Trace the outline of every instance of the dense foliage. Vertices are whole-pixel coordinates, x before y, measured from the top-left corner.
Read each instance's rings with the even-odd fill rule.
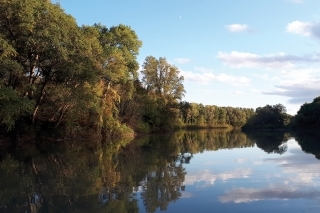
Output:
[[[191,127],[228,127],[239,128],[243,126],[247,121],[250,117],[254,115],[254,110],[250,108],[221,107],[212,105],[206,105],[194,103],[182,102],[180,104],[180,113],[179,118],[181,122],[184,126]]]
[[[19,123],[27,126],[55,128],[61,127],[71,133],[84,128],[116,134],[127,126],[121,121],[127,119],[125,110],[130,111],[129,106],[135,105],[129,102],[134,99],[135,83],[138,77],[137,71],[139,67],[136,59],[141,43],[134,31],[129,27],[121,25],[108,28],[98,24],[91,26],[77,26],[74,18],[64,12],[59,5],[53,4],[49,1],[31,0],[2,0],[0,6],[0,106],[0,123],[3,128],[12,129]]]
[[[282,104],[272,105],[267,105],[263,107],[259,107],[257,108],[255,114],[248,121],[244,127],[245,128],[268,129],[269,128],[275,129],[273,128],[283,128],[287,126],[290,122],[290,120],[292,116],[286,113],[286,108]]]
[[[184,126],[230,126],[239,127],[245,123],[252,111],[240,109],[198,105],[193,103],[180,102],[185,92],[183,84],[183,79],[178,68],[168,63],[166,59],[161,57],[157,59],[152,56],[148,56],[143,64],[141,72],[142,78],[138,78],[139,65],[136,58],[142,43],[130,27],[123,25],[108,27],[98,24],[91,26],[78,26],[72,16],[66,14],[57,4],[53,4],[49,1],[31,0],[2,0],[0,8],[0,124],[2,129],[26,132],[61,131],[65,134],[88,130],[110,135],[114,135],[133,132],[165,131]]]
[[[117,26],[107,27],[97,23],[92,26],[78,26],[74,18],[64,12],[58,4],[53,4],[49,1],[37,0],[1,0],[0,9],[0,131],[10,131],[22,133],[52,133],[65,135],[70,133],[89,132],[115,136],[126,133],[133,134],[133,132],[144,133],[152,131],[167,131],[176,128],[186,127],[191,128],[226,127],[241,128],[244,124],[246,128],[283,128],[291,122],[291,116],[287,114],[284,106],[280,104],[272,106],[259,107],[255,110],[246,108],[222,107],[185,102],[181,102],[185,92],[183,83],[184,79],[177,67],[168,63],[165,57],[156,58],[149,55],[145,60],[139,75],[139,65],[137,61],[137,56],[142,43],[134,31],[129,27],[121,24]],[[320,117],[319,97],[312,103],[303,105],[295,119],[298,125],[311,126],[319,126]]]
[[[301,106],[296,116],[296,125],[303,127],[319,127],[320,125],[320,96],[316,98],[315,98],[312,103],[306,103]]]

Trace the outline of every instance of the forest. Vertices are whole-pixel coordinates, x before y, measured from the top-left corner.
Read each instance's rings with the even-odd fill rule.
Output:
[[[165,57],[157,58],[149,55],[140,68],[137,58],[142,43],[135,31],[128,26],[121,24],[117,26],[108,27],[98,23],[91,26],[78,26],[74,18],[66,13],[58,4],[54,4],[49,1],[37,0],[1,0],[0,9],[0,130],[1,134],[28,135],[75,135],[81,133],[91,133],[117,137],[123,135],[128,135],[170,131],[181,128],[239,128],[250,129],[254,128],[267,129],[294,127],[320,127],[320,97],[315,98],[313,102],[303,104],[295,117],[286,113],[286,108],[282,104],[268,105],[255,109],[247,108],[225,107],[182,101],[185,91],[183,83],[184,79],[178,67],[169,63]]]

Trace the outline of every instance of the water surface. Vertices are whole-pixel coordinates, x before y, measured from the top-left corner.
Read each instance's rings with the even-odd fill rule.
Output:
[[[246,134],[238,131],[216,131],[181,131],[173,134],[152,136],[130,140],[109,141],[103,145],[98,141],[77,141],[57,144],[39,141],[32,145],[15,144],[0,148],[0,212],[131,212],[209,212],[320,212],[320,186],[319,136],[315,133],[300,134],[272,132]]]

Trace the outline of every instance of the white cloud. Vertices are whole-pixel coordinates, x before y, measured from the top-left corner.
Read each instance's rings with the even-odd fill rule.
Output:
[[[269,73],[255,73],[254,76],[264,81],[274,82],[274,89],[270,91],[262,91],[261,93],[265,95],[274,95],[286,97],[289,104],[300,105],[306,102],[312,102],[312,100],[320,95],[320,71],[319,67],[320,63],[320,54],[316,53],[311,55],[301,55],[303,56],[289,55],[284,53],[280,53],[271,55],[261,55],[243,52],[238,52],[234,51],[230,53],[219,52],[217,57],[226,64],[236,68],[252,68],[269,69]],[[295,107],[290,110],[290,114],[295,114],[297,111],[293,109],[299,109],[299,107]],[[310,67],[310,63],[313,68],[305,68]]]
[[[214,70],[209,68],[201,67],[194,67],[195,70],[198,71],[205,73],[208,72],[213,72]]]
[[[174,58],[175,61],[181,64],[186,64],[190,62],[191,60],[188,58]]]
[[[216,93],[214,92],[216,91],[212,90],[205,89],[204,92],[207,93]]]
[[[305,36],[310,36],[318,38],[320,38],[320,22],[311,23],[309,22],[294,21],[294,22],[289,23],[286,28],[286,31],[292,33],[299,34]]]
[[[256,93],[261,93],[263,91],[256,89],[251,89],[251,92]]]
[[[235,85],[248,85],[250,81],[248,78],[244,77],[241,76],[241,77],[229,75],[223,74],[219,74],[221,75],[216,76],[216,79],[221,82],[228,83]]]
[[[237,90],[238,91],[232,91],[231,94],[239,96],[242,96],[246,94],[245,92]]]
[[[255,74],[252,76],[254,76],[258,78],[266,80],[270,79],[269,75],[265,73],[266,74]]]
[[[275,90],[267,92],[263,92],[263,94],[270,95],[275,95],[287,97],[289,98],[289,103],[294,104],[302,104],[306,102],[310,102],[316,97],[320,96],[320,71],[317,69],[295,69],[287,71],[285,70],[281,71],[282,79],[279,84],[275,86]]]
[[[242,76],[238,77],[239,76],[234,76],[221,73],[222,74],[216,75],[211,72],[196,73],[188,71],[181,71],[181,75],[183,75],[185,80],[201,82],[201,83],[206,84],[210,83],[212,81],[216,81],[224,83],[226,83],[234,85],[247,85],[250,83],[250,79],[247,78]]]
[[[266,73],[262,74],[253,74],[254,77],[265,80],[272,81],[278,81],[281,79],[277,76],[272,76],[269,74]]]
[[[245,24],[233,24],[229,25],[224,26],[231,32],[237,33],[240,32],[249,32],[250,30],[250,28]]]
[[[310,36],[311,34],[312,24],[308,22],[305,22],[296,21],[289,23],[286,28],[286,31],[292,33],[300,34],[306,36]]]
[[[301,56],[289,55],[284,53],[280,53],[268,55],[259,55],[250,53],[233,51],[231,53],[227,53],[221,52],[218,53],[217,58],[221,60],[224,63],[237,68],[241,68],[245,67],[250,68],[261,68],[266,69],[264,68],[275,69],[287,69],[292,67],[299,63],[320,63],[320,55],[319,53],[311,55],[305,55]]]

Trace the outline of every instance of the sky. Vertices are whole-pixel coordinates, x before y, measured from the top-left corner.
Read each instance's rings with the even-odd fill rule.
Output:
[[[255,108],[267,105],[284,104],[289,114],[295,115],[302,104],[312,102],[320,93],[320,0],[238,0],[234,1],[218,0],[79,0],[60,0],[60,5],[66,12],[75,18],[79,26],[99,23],[108,27],[124,24],[134,30],[143,44],[138,54],[138,61],[141,66],[147,56],[165,57],[169,63],[179,68],[184,78],[184,85],[186,92],[183,101],[193,102],[208,105]]]

